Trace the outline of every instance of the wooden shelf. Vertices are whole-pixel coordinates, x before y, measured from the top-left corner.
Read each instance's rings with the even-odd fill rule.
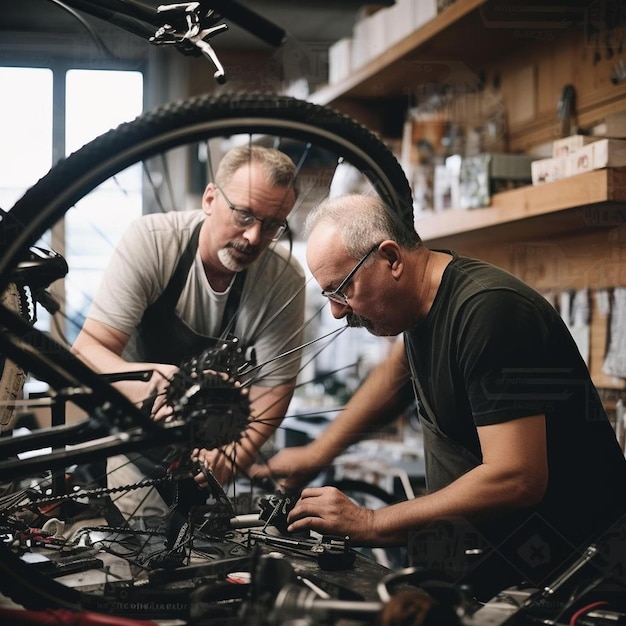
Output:
[[[466,83],[475,88],[478,80],[476,71],[497,57],[511,51],[513,40],[516,49],[526,44],[524,39],[511,40],[511,29],[499,25],[490,26],[488,7],[494,3],[489,0],[458,0],[431,20],[366,64],[354,70],[340,83],[326,85],[310,95],[309,100],[318,104],[327,105],[343,100],[370,98],[382,99],[408,95],[415,86],[425,83],[442,82]]]
[[[626,169],[602,169],[554,182],[524,187],[493,195],[491,207],[465,210],[453,209],[416,218],[416,228],[422,238],[430,247],[452,247],[464,244],[494,243],[500,241],[518,241],[529,237],[541,238],[585,230],[614,227],[626,223]]]

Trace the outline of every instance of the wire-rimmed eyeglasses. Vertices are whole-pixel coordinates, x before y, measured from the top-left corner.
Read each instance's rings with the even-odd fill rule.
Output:
[[[360,267],[362,266],[372,253],[378,249],[382,242],[379,242],[372,247],[357,263],[341,282],[335,290],[324,290],[320,293],[325,297],[332,301],[345,306],[348,304],[348,299],[343,290],[345,287],[354,276]]]
[[[287,222],[283,220],[265,219],[257,218],[249,209],[236,206],[230,201],[223,190],[219,185],[215,184],[215,186],[222,195],[227,205],[231,211],[231,217],[233,225],[240,228],[248,228],[256,222],[261,223],[261,232],[264,237],[274,241],[280,238],[288,226]]]

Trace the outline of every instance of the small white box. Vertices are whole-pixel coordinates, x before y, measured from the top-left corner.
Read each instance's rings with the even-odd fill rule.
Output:
[[[567,158],[571,160],[572,174],[578,174],[594,170],[610,167],[621,167],[626,166],[626,140],[614,139],[600,139],[585,146],[577,150]]]
[[[599,139],[596,137],[584,135],[573,135],[571,136],[555,140],[552,145],[552,157],[564,156],[570,154],[594,141]]]
[[[571,161],[569,156],[556,157],[534,160],[531,164],[531,172],[533,185],[560,180],[571,175]]]
[[[385,11],[387,45],[391,46],[408,36],[415,28],[415,0],[397,0],[394,4]]]
[[[349,76],[352,66],[351,62],[352,42],[352,38],[346,37],[329,46],[329,81],[331,84],[340,82]]]
[[[438,13],[437,0],[413,0],[414,8],[414,28],[417,29],[436,17]]]
[[[369,39],[369,23],[367,19],[363,19],[354,24],[353,33],[351,55],[351,59],[352,69],[356,69],[360,67],[370,60],[371,56],[371,49]]]
[[[366,18],[367,26],[366,25],[369,49],[369,58],[373,58],[383,53],[387,47],[386,20],[387,8],[381,8],[373,14]]]

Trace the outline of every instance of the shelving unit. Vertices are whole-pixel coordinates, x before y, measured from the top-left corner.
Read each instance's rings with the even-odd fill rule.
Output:
[[[539,53],[557,55],[559,35],[575,24],[572,18],[585,16],[585,3],[579,2],[551,16],[549,7],[533,17],[545,15],[545,31],[541,31],[541,23],[530,24],[524,20],[528,14],[517,5],[505,5],[495,0],[457,0],[434,18],[376,57],[352,72],[343,82],[323,87],[309,96],[311,101],[345,110],[377,131],[375,117],[397,115],[397,109],[390,108],[390,102],[398,98],[407,98],[409,86],[427,82],[462,82],[464,68],[470,81],[479,70],[496,67],[498,71],[509,64],[519,68],[520,55],[535,62]],[[531,237],[556,237],[586,230],[620,226],[626,211],[620,204],[626,202],[626,172],[619,170],[599,170],[553,183],[525,187],[494,195],[489,208],[466,210],[454,209],[419,217],[417,224],[422,238],[431,245],[498,243]],[[586,109],[578,113],[591,119],[595,106],[599,115],[626,108],[626,102],[621,94],[626,93],[626,85],[616,92],[607,93],[609,80],[596,80],[594,93],[579,96]],[[519,25],[509,16],[517,7],[520,17]],[[528,124],[535,138],[538,121],[534,120]],[[592,61],[599,71],[609,66]],[[538,83],[555,78],[545,71],[548,78],[540,77]],[[571,41],[566,38],[563,43],[571,51]],[[585,67],[579,67],[578,74],[585,74]],[[449,75],[456,68],[461,74]],[[547,47],[543,41],[552,40]],[[551,36],[539,37],[542,32]]]
[[[576,124],[587,129],[601,122],[609,114],[626,110],[626,81],[612,81],[613,64],[626,57],[616,44],[610,52],[602,47],[610,38],[601,32],[592,37],[586,27],[599,28],[598,16],[585,13],[591,4],[582,0],[553,7],[504,2],[496,0],[457,0],[438,15],[360,67],[354,68],[342,83],[326,85],[309,96],[311,101],[336,108],[397,142],[405,112],[418,90],[432,83],[447,83],[479,93],[485,85],[501,94],[507,113],[509,151],[528,151],[559,137],[562,130],[556,107],[565,85],[573,85],[576,93]],[[415,226],[428,247],[453,249],[460,253],[483,258],[512,272],[541,291],[586,288],[598,289],[626,285],[626,168],[597,170],[556,182],[520,188],[493,195],[490,207],[466,210],[454,209],[418,215]],[[602,373],[602,361],[608,338],[608,319],[596,310],[592,313],[590,370],[598,386],[617,393],[626,388],[626,381]]]

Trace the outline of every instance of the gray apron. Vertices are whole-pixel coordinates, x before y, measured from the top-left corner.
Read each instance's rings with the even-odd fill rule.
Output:
[[[202,223],[196,226],[172,276],[165,289],[158,299],[146,309],[136,332],[138,355],[140,360],[156,363],[166,363],[176,365],[215,345],[216,339],[195,332],[177,316],[175,309],[197,251],[199,234]],[[222,320],[219,335],[225,338],[234,328],[242,290],[247,271],[237,273],[230,290]]]
[[[202,223],[196,226],[171,278],[160,297],[146,309],[136,332],[136,344],[140,359],[149,362],[178,365],[209,348],[216,345],[218,338],[203,335],[194,331],[177,316],[175,309],[186,281],[197,251],[200,230]],[[167,446],[149,450],[140,454],[128,452],[127,457],[148,477],[155,478],[164,476],[176,450],[169,450]],[[222,339],[228,337],[234,329],[246,274],[245,270],[237,273],[230,290],[221,323],[219,334]],[[201,495],[192,480],[157,485],[157,489],[165,501],[169,504],[176,500],[193,500],[194,496],[206,499],[206,495]],[[142,407],[144,411],[150,412],[154,398],[145,401]],[[183,490],[187,497],[178,492]]]
[[[421,385],[412,359],[410,341],[406,341],[407,355],[412,376],[412,383],[418,406],[418,412],[423,432],[425,467],[425,479],[428,492],[436,491],[446,486],[481,463],[475,455],[455,441],[451,440],[448,436],[439,429],[435,416],[429,404]]]

